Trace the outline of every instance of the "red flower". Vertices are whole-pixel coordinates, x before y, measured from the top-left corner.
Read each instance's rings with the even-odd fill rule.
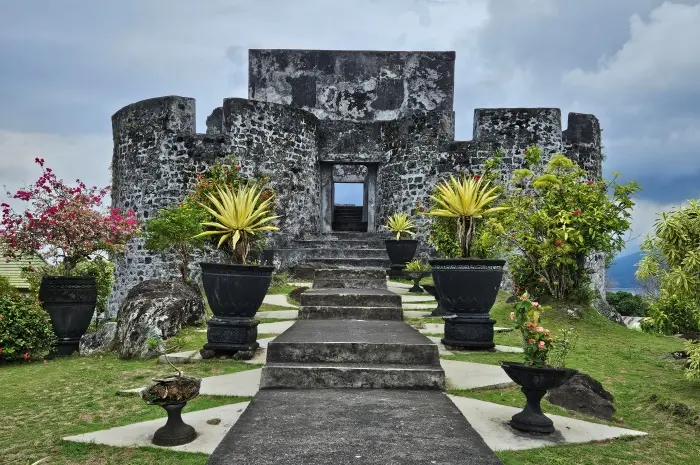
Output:
[[[30,355],[28,352],[23,355],[25,356],[23,356],[25,361],[30,359]]]
[[[476,182],[477,181],[482,177],[478,175],[474,175],[473,178]]]
[[[562,240],[558,239],[555,241],[555,245],[559,247],[560,246],[562,245]]]
[[[587,182],[588,185],[593,185],[595,181],[593,179],[589,179]]]
[[[582,213],[581,209],[578,209],[578,208],[573,211],[574,216],[575,215],[580,215]]]

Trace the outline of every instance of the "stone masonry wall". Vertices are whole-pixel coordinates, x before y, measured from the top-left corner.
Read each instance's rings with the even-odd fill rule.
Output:
[[[407,115],[415,111],[452,111],[454,82],[455,52],[398,52],[362,51],[285,50],[249,50],[249,99],[283,104],[308,110],[321,119],[362,121],[375,120],[393,120]]]

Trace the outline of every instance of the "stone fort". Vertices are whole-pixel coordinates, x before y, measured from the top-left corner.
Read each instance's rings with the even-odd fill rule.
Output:
[[[438,182],[453,172],[479,172],[483,163],[499,149],[503,150],[503,180],[509,179],[511,170],[521,167],[523,149],[534,144],[542,148],[545,159],[560,151],[596,177],[601,175],[601,131],[596,116],[570,112],[564,131],[559,108],[494,108],[474,110],[472,141],[455,141],[454,84],[455,52],[276,50],[249,50],[248,98],[228,98],[206,118],[206,133],[196,132],[195,99],[176,96],[154,98],[128,105],[113,115],[112,206],[136,211],[139,220],[149,220],[158,210],[180,202],[194,183],[195,177],[211,164],[232,153],[239,159],[243,175],[271,174],[271,187],[277,191],[278,232],[272,236],[275,265],[282,269],[309,261],[350,266],[389,266],[380,227],[395,211],[410,212],[417,202],[425,202]],[[139,238],[133,240],[126,255],[116,258],[115,284],[107,313],[113,317],[129,289],[144,279],[178,276],[172,255],[148,252]],[[362,187],[362,206],[335,205],[335,186],[340,183],[356,183]],[[418,239],[426,239],[426,218],[418,217]],[[197,260],[193,260],[192,273],[197,273]]]

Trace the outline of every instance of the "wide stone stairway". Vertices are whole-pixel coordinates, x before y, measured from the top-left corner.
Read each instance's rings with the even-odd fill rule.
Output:
[[[370,268],[389,268],[390,262],[386,251],[385,240],[391,237],[385,233],[353,232],[346,231],[311,235],[293,241],[293,251],[300,256],[299,262],[312,262],[341,267]]]
[[[262,372],[259,392],[210,457],[208,464],[284,465],[371,464],[435,464],[444,465],[501,463],[444,392],[445,376],[441,367],[437,345],[402,321],[401,297],[387,290],[385,270],[369,269],[317,270],[312,289],[301,295],[300,320],[268,345],[267,360]]]

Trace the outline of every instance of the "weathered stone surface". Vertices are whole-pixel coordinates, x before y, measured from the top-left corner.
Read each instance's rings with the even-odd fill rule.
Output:
[[[564,384],[558,388],[550,391],[547,396],[547,400],[554,404],[570,410],[589,415],[602,419],[609,420],[613,417],[615,410],[613,402],[613,396],[602,387],[601,383],[584,373],[578,373],[571,378]]]
[[[333,265],[312,262],[294,265],[290,270],[290,274],[294,279],[313,281],[315,272],[318,269],[333,267]]]
[[[622,317],[616,309],[605,300],[602,298],[598,298],[593,301],[593,307],[602,315],[611,321],[619,324],[624,325]]]
[[[158,344],[164,340],[175,335],[182,326],[196,323],[204,319],[205,315],[204,303],[201,295],[195,287],[186,285],[180,281],[149,280],[141,283],[130,290],[118,314],[117,347],[121,358],[146,357],[157,354]]]
[[[309,289],[309,287],[305,286],[301,286],[303,287],[298,287],[292,290],[289,294],[289,298],[295,302],[299,302],[300,300],[300,296],[301,294]]]
[[[79,347],[79,351],[80,355],[91,355],[98,352],[107,352],[113,349],[117,333],[117,322],[106,322],[96,331],[82,336]]]

